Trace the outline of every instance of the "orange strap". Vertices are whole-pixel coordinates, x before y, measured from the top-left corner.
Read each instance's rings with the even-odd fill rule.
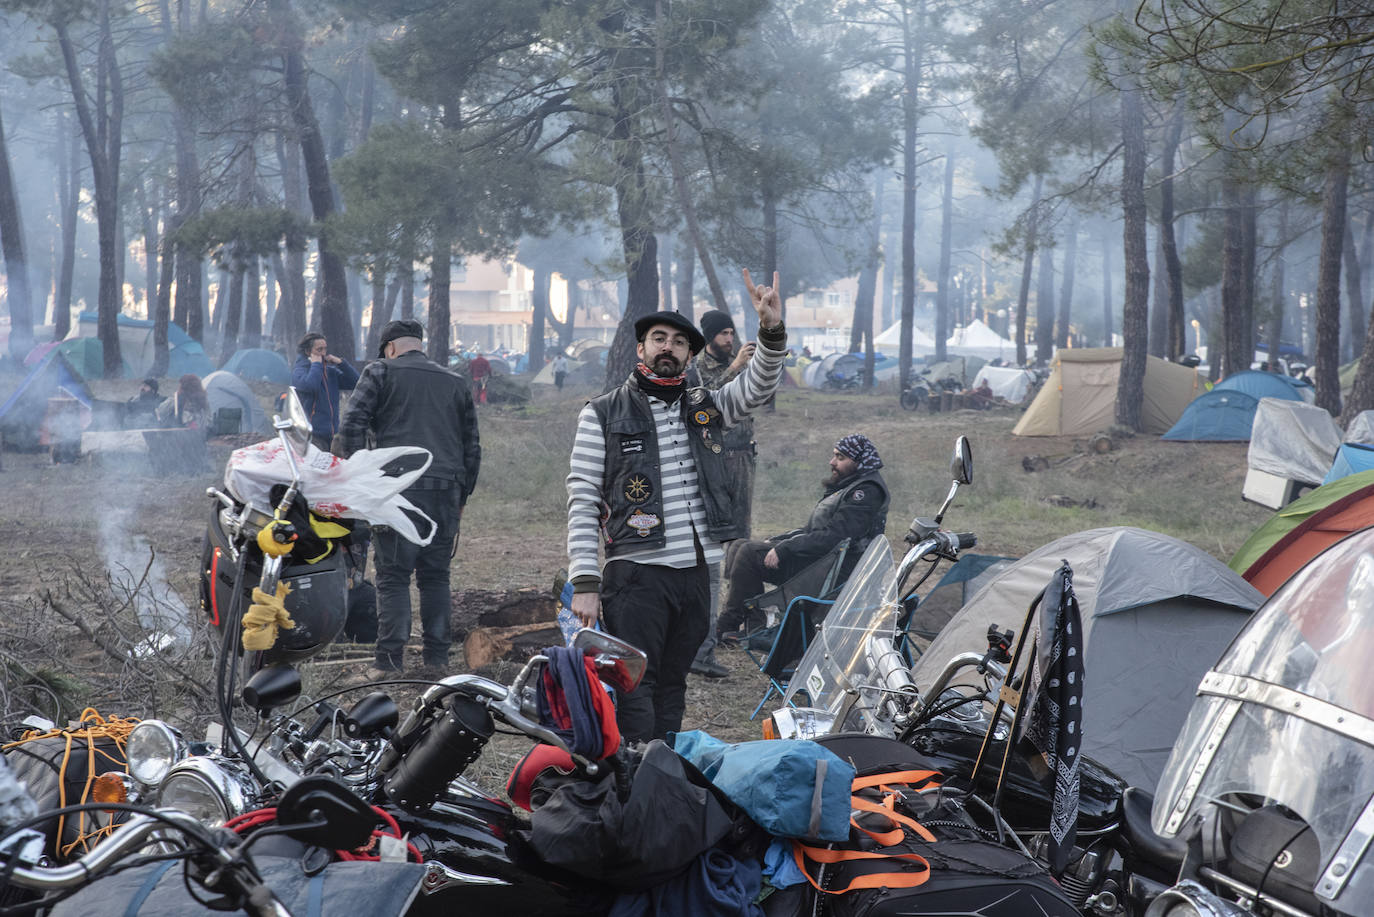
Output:
[[[794,841],[794,858],[799,868],[813,887],[824,893],[839,894],[852,890],[870,888],[907,888],[920,886],[929,879],[930,869],[928,861],[923,857],[914,853],[889,854],[885,853],[810,847]],[[807,869],[807,859],[820,863],[834,863],[861,860],[883,860],[900,859],[919,865],[920,870],[904,873],[875,873],[856,877],[843,889],[827,889],[820,886]]]
[[[824,893],[839,894],[855,889],[878,888],[911,888],[924,884],[930,877],[930,863],[917,853],[892,853],[812,847],[794,841],[794,858],[799,868],[813,887]],[[906,837],[905,827],[927,842],[936,843],[936,838],[917,821],[896,811],[895,804],[900,791],[896,786],[919,787],[938,784],[939,773],[935,771],[904,771],[884,773],[856,778],[851,786],[854,791],[876,788],[884,794],[881,803],[856,795],[851,795],[851,810],[856,813],[866,812],[883,816],[893,826],[889,831],[875,832],[863,827],[851,816],[851,825],[884,847],[892,847],[902,842]],[[921,868],[906,872],[883,872],[856,877],[844,889],[826,889],[821,887],[807,869],[807,860],[824,864],[869,860],[902,860]]]

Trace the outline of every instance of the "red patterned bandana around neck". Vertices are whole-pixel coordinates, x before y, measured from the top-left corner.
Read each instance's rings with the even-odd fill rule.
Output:
[[[656,374],[645,364],[641,361],[635,366],[635,375],[638,386],[645,394],[669,402],[674,402],[685,389],[686,373],[673,377],[663,377]]]

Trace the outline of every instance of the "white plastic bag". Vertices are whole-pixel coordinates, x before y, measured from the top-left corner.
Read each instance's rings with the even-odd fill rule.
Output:
[[[345,460],[310,444],[304,457],[297,456],[301,476],[299,488],[311,510],[322,516],[365,520],[374,525],[387,525],[409,541],[422,546],[430,544],[437,529],[435,522],[400,493],[420,477],[433,461],[428,450],[418,447],[393,447],[358,451]],[[274,485],[291,481],[290,466],[281,440],[274,438],[232,451],[225,470],[225,483],[230,494],[238,500],[271,511],[270,489]],[[398,475],[383,474],[383,467],[400,458],[423,456],[420,467]],[[427,529],[422,536],[414,518],[422,519]]]

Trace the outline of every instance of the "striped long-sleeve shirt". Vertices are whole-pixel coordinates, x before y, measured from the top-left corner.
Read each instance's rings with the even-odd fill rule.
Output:
[[[690,449],[687,430],[679,405],[649,396],[648,401],[654,416],[661,472],[665,543],[660,547],[627,552],[616,557],[638,563],[688,569],[697,563],[696,542],[700,542],[707,563],[719,562],[724,554],[720,542],[709,536],[695,462]],[[605,459],[605,437],[594,408],[589,403],[580,414],[567,478],[569,578],[599,578],[598,550],[601,544],[600,517],[603,500],[602,488]],[[733,425],[766,402],[778,386],[786,353],[784,344],[772,350],[761,340],[745,371],[713,394],[725,428]]]

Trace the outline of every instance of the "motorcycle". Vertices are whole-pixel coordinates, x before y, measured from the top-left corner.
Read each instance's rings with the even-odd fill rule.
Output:
[[[971,467],[962,475],[962,436],[953,461],[954,485],[940,513],[932,520],[915,519],[904,540],[911,546],[898,565],[884,539],[871,543],[796,669],[780,708],[771,714],[764,733],[787,738],[811,738],[858,733],[895,739],[921,753],[931,768],[957,780],[968,790],[967,808],[984,819],[1000,840],[1048,863],[1048,828],[1053,805],[1052,791],[1024,756],[1005,753],[1014,713],[998,702],[1021,687],[1022,678],[1013,665],[1014,632],[990,627],[986,653],[966,652],[947,660],[932,684],[922,692],[910,672],[918,649],[907,624],[922,600],[917,591],[943,561],[956,561],[959,551],[976,543],[976,538],[937,530],[956,488],[971,481]],[[1175,881],[1183,856],[1182,845],[1157,837],[1148,824],[1151,797],[1087,757],[1081,759],[1077,847],[1057,881],[1082,913],[1102,917],[1143,914],[1150,901]]]
[[[1186,842],[1187,854],[1179,882],[1155,900],[1146,917],[1192,917],[1196,915],[1312,917],[1369,915],[1374,907],[1374,870],[1369,847],[1374,826],[1374,693],[1367,673],[1374,633],[1374,528],[1351,534],[1315,558],[1268,599],[1200,683],[1194,703],[1164,771],[1154,803],[1152,825],[1160,835]]]
[[[306,889],[299,864],[278,858],[249,856],[249,844],[233,832],[211,828],[192,815],[173,808],[151,808],[105,799],[96,802],[60,807],[11,825],[0,841],[0,914],[44,913],[56,917],[115,912],[118,901],[129,899],[125,913],[135,913],[150,899],[165,912],[243,911],[255,917],[290,917],[289,899],[303,912],[315,890],[286,897],[277,890],[296,878],[297,893]],[[300,842],[358,844],[369,838],[376,815],[343,788],[328,780],[299,783],[282,795],[278,809],[277,834]],[[356,875],[335,873],[318,879],[318,888],[332,882],[331,895],[345,894],[354,905],[380,917],[399,914],[419,891],[420,867],[389,865],[387,869],[370,871],[365,889]],[[48,820],[94,810],[122,813],[127,820],[108,840],[70,862],[55,866],[45,851],[46,835],[33,827]],[[180,877],[168,874],[179,861],[184,865]]]

